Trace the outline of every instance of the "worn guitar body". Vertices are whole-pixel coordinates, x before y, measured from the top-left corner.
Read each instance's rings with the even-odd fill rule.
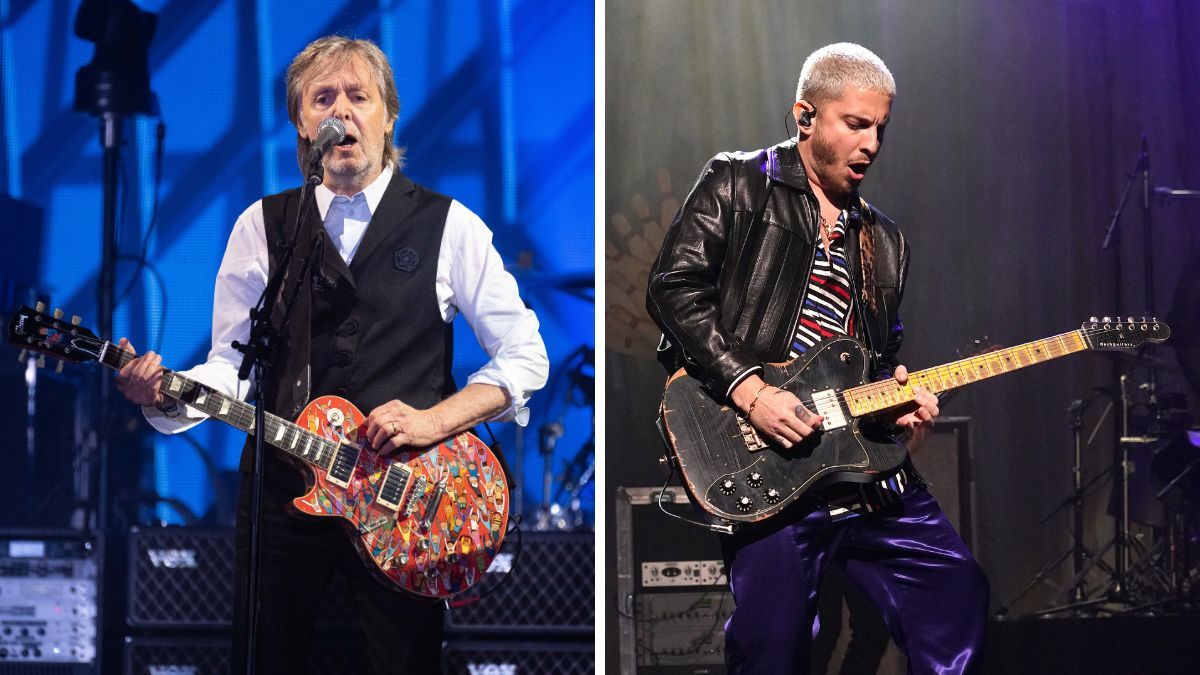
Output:
[[[841,423],[825,409],[825,431],[813,435],[789,449],[762,440],[751,426],[728,405],[717,402],[701,388],[699,381],[680,371],[669,380],[663,399],[664,420],[675,457],[693,498],[708,512],[731,521],[756,522],[779,512],[820,481],[838,473],[839,480],[870,480],[869,476],[898,469],[907,455],[904,447],[888,436],[854,418],[841,400],[826,402],[840,407]],[[838,391],[867,383],[869,359],[860,341],[843,337],[821,342],[792,363],[765,365],[762,377],[766,383],[789,391],[804,401],[813,401],[816,393],[832,389]]]
[[[342,517],[361,556],[385,583],[417,595],[440,599],[466,590],[483,575],[498,551],[508,519],[508,487],[503,470],[490,450],[474,435],[465,432],[429,448],[398,452],[387,458],[366,449],[367,440],[359,435],[365,424],[365,417],[352,403],[338,397],[324,396],[310,402],[296,420],[296,425],[332,442],[358,447],[357,461],[345,485],[333,477],[333,472],[314,471],[307,463],[294,462],[304,469],[311,490],[293,501],[294,508],[304,515]],[[399,462],[410,471],[407,494],[390,498],[399,504],[389,503],[387,478],[391,464]]]

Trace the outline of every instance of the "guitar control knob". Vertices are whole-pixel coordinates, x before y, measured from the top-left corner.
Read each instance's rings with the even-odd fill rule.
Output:
[[[719,489],[722,494],[729,495],[733,494],[736,490],[736,486],[735,482],[731,479],[724,479],[720,484]]]
[[[769,504],[774,504],[780,501],[781,496],[776,488],[770,488],[764,492],[764,500]]]
[[[762,486],[762,475],[757,472],[752,472],[747,478],[747,483],[750,487],[755,488]]]
[[[748,512],[752,510],[753,506],[753,501],[749,497],[743,496],[737,500],[736,505],[737,509],[742,512]]]

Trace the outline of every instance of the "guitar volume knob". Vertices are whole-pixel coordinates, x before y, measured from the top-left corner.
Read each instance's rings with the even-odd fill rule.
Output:
[[[756,472],[751,472],[747,478],[747,483],[750,487],[755,488],[760,487],[763,481],[761,473]]]
[[[722,494],[729,495],[733,494],[736,489],[736,483],[731,479],[726,478],[720,484],[719,489]]]
[[[777,489],[771,488],[764,492],[764,500],[769,504],[774,504],[780,501],[781,497]]]
[[[743,496],[737,500],[736,507],[739,511],[744,512],[748,512],[752,510],[753,506],[753,502],[748,496]]]

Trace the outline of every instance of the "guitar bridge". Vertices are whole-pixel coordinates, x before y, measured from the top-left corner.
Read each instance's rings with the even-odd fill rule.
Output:
[[[755,429],[742,414],[736,412],[735,417],[739,427],[741,437],[748,451],[753,452],[759,451],[768,447]]]

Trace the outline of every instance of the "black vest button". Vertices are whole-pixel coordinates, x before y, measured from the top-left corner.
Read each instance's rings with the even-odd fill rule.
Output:
[[[351,361],[352,357],[350,352],[346,351],[339,351],[336,356],[336,364],[340,366],[344,366],[348,365]]]
[[[350,336],[355,334],[359,326],[358,322],[354,319],[350,319],[343,323],[337,332],[338,336]]]

